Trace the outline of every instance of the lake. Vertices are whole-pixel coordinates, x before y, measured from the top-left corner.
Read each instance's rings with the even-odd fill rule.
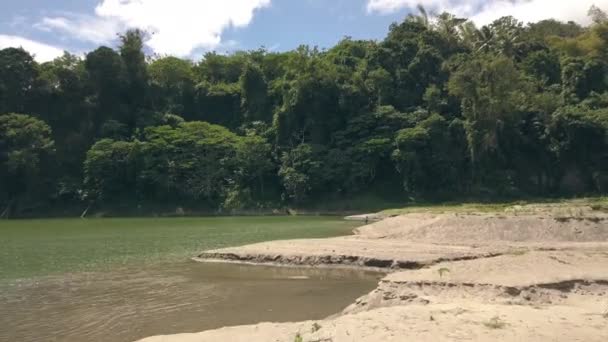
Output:
[[[198,251],[276,239],[317,238],[348,234],[356,224],[332,217],[236,217],[231,218],[129,219],[45,220],[0,221],[0,341],[128,341],[152,335],[200,331],[230,325],[250,324],[262,321],[292,321],[323,318],[339,311],[359,296],[375,288],[379,274],[365,271],[274,267],[197,263],[190,260]]]

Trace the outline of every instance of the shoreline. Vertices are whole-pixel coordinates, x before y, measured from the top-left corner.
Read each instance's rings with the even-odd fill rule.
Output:
[[[379,259],[347,255],[332,255],[289,257],[278,256],[266,254],[248,255],[240,255],[232,253],[227,253],[223,254],[214,252],[204,253],[196,257],[190,259],[196,262],[207,263],[216,263],[237,264],[257,266],[287,267],[320,268],[346,268],[377,271],[384,273],[388,273],[403,270],[416,270],[435,265],[444,262],[454,262],[497,257],[508,253],[509,252],[500,252],[488,253],[477,255],[463,256],[451,258],[442,258],[426,262],[410,261],[404,261],[396,259]]]
[[[237,261],[222,259],[203,259],[196,257],[189,259],[198,263],[223,264],[239,265],[252,266],[286,268],[299,269],[297,268],[306,269],[316,269],[357,270],[375,272],[385,275],[392,271],[385,268],[373,267],[365,267],[353,265],[337,264],[330,265],[326,264],[313,265],[311,264],[292,264],[270,263]]]
[[[352,268],[379,271],[385,274],[375,290],[362,296],[344,310],[321,321],[288,323],[261,323],[248,326],[230,327],[198,333],[150,337],[141,342],[201,342],[223,340],[256,342],[275,341],[401,341],[408,338],[424,341],[446,340],[503,341],[574,339],[589,341],[600,341],[608,339],[608,302],[605,298],[608,291],[608,213],[587,211],[567,219],[550,208],[541,213],[536,209],[531,214],[495,213],[407,214],[389,218],[355,229],[353,236],[323,239],[276,241],[204,252],[192,259],[199,262],[228,263],[288,267]],[[426,319],[412,318],[422,314]],[[460,338],[452,338],[456,331]]]

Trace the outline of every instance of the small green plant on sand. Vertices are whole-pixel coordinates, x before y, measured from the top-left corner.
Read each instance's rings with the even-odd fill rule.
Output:
[[[501,317],[496,316],[494,317],[488,321],[483,323],[485,326],[491,329],[501,329],[505,327],[506,325],[506,323],[499,318]]]
[[[440,276],[440,278],[443,278],[444,274],[449,273],[450,273],[450,270],[447,268],[440,268],[438,271],[438,272]]]
[[[511,251],[510,252],[509,254],[516,256],[521,256],[526,254],[530,251],[528,249],[524,249],[520,248],[521,249],[515,249]]]
[[[294,342],[303,342],[303,339],[301,335],[299,334],[301,333],[298,333],[295,335]]]
[[[314,322],[312,326],[311,332],[312,331],[314,333],[320,330],[321,328],[321,326],[316,322]]]

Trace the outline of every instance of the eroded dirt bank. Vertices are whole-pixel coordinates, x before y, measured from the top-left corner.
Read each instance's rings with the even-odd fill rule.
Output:
[[[322,321],[277,324],[267,323],[249,326],[227,328],[195,334],[151,337],[142,341],[148,342],[233,341],[405,341],[493,341],[608,341],[608,214],[584,208],[574,213],[550,210],[485,214],[409,214],[391,218],[359,228],[354,236],[330,239],[281,241],[203,252],[197,259],[201,261],[219,261],[290,265],[363,267],[380,268],[390,272],[372,292],[360,298],[341,313]]]

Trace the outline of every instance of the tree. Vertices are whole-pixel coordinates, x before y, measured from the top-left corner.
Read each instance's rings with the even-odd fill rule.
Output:
[[[87,151],[94,142],[99,127],[94,127],[95,112],[91,102],[90,85],[83,58],[67,53],[49,62],[44,63],[39,66],[39,75],[36,82],[36,86],[30,96],[32,112],[49,124],[52,129],[54,140],[56,144],[55,158],[60,161],[56,170],[59,182],[73,185],[69,191],[63,191],[65,195],[69,192],[75,201],[78,197],[76,193],[82,181],[82,167]]]
[[[0,163],[1,167],[0,176],[3,191],[0,192],[0,196],[8,205],[0,217],[8,217],[13,210],[18,210],[20,197],[34,191],[36,185],[41,183],[40,174],[46,157],[54,152],[54,144],[50,127],[42,121],[27,115],[10,113],[0,116]]]
[[[554,37],[567,38],[572,38],[580,35],[585,31],[582,27],[576,23],[571,21],[564,23],[554,19],[547,19],[549,20],[544,20],[534,23],[530,23],[525,34],[528,39],[546,42],[547,41]]]
[[[236,148],[236,155],[237,175],[236,180],[238,187],[251,189],[254,195],[259,194],[260,197],[265,198],[265,179],[275,168],[271,156],[272,146],[261,137],[254,135],[241,137],[237,143]]]
[[[87,199],[93,202],[99,202],[107,204],[123,200],[137,200],[137,177],[138,171],[136,162],[141,147],[139,142],[116,141],[111,139],[102,139],[95,143],[87,153],[86,159],[84,163],[84,182]]]
[[[598,109],[593,109],[583,105],[560,108],[553,116],[548,128],[551,144],[551,151],[557,155],[559,176],[561,191],[568,193],[578,193],[586,191],[606,191],[608,184],[608,152],[608,112],[605,107]]]
[[[175,57],[164,57],[154,60],[148,67],[148,71],[151,83],[151,87],[150,91],[152,94],[151,99],[157,111],[165,113],[175,113],[186,118],[194,119],[195,115],[195,78],[192,62]]]
[[[243,68],[247,61],[247,56],[243,53],[239,53],[232,55],[223,55],[213,52],[205,54],[202,60],[197,67],[200,79],[212,83],[237,83],[242,73]]]
[[[336,81],[337,76],[335,68],[319,57],[315,51],[310,51],[305,48],[301,48],[298,53],[293,55],[291,62],[297,64],[293,66],[294,77],[282,83],[284,87],[282,105],[275,114],[273,125],[277,135],[278,144],[284,146],[294,146],[305,143],[310,143],[322,145],[328,142],[332,132],[341,128],[344,122],[344,114],[340,109],[339,97],[340,89]]]
[[[92,102],[94,114],[93,117],[93,127],[98,132],[103,122],[112,119],[128,124],[128,109],[125,105],[122,97],[127,81],[126,67],[120,55],[115,51],[108,47],[103,46],[85,55],[85,67],[88,74],[88,78],[93,94]]]
[[[21,112],[25,111],[29,101],[28,97],[32,90],[33,85],[37,75],[37,65],[32,56],[22,48],[7,48],[0,50],[0,113],[15,112]]]
[[[473,176],[474,180],[480,173],[474,173],[488,152],[500,152],[500,133],[503,128],[516,122],[520,113],[519,105],[525,101],[526,88],[527,86],[511,59],[504,57],[495,57],[484,55],[466,62],[450,76],[449,89],[451,94],[460,98],[462,102],[462,112],[466,122],[467,137],[472,165]]]
[[[511,57],[515,56],[519,52],[518,49],[522,43],[523,31],[524,33],[523,23],[511,16],[507,16],[495,20],[490,26],[490,28],[493,32],[494,40],[493,38],[494,47],[494,51],[499,52],[503,55]]]
[[[444,12],[436,17],[436,20],[433,26],[434,30],[440,33],[441,36],[448,41],[451,46],[451,49],[455,50],[459,48],[459,44],[464,38],[462,34],[463,30],[467,30],[467,25],[468,20],[464,18],[459,18],[452,14]]]
[[[259,121],[270,122],[272,118],[271,115],[271,110],[269,106],[268,89],[268,85],[264,75],[260,67],[249,62],[244,68],[239,80],[240,87],[240,91],[242,95],[242,107],[248,122],[249,121]]]
[[[234,183],[237,166],[236,159],[238,137],[223,127],[203,122],[186,122],[180,124],[176,127],[164,126],[145,128],[142,150],[141,171],[139,175],[139,182],[142,192],[149,198],[153,198],[157,200],[174,200],[189,203],[200,201],[204,205],[213,207],[222,202],[229,185]]]
[[[201,120],[220,125],[233,129],[235,129],[241,125],[243,121],[243,114],[241,110],[242,99],[240,87],[238,83],[218,83],[214,84],[204,81],[196,85],[196,97],[197,115],[196,119]]]
[[[302,203],[310,194],[318,184],[322,184],[323,181],[321,173],[322,168],[321,159],[319,157],[320,151],[314,149],[312,145],[306,144],[302,144],[288,152],[285,152],[281,158],[282,163],[279,172],[285,191],[286,199],[292,200],[296,203]]]
[[[403,177],[403,185],[406,191],[413,194],[449,194],[459,189],[464,173],[464,159],[458,148],[462,143],[457,134],[453,134],[454,129],[441,115],[433,114],[414,127],[404,129],[398,132],[395,141],[396,149],[392,156],[396,163],[397,168]]]
[[[417,7],[419,13],[418,15],[410,14],[408,16],[406,20],[408,20],[421,25],[427,28],[431,28],[431,17],[424,6],[419,4]]]
[[[169,56],[146,57],[146,33],[133,29],[119,36],[116,49],[101,46],[81,57],[67,53],[52,61],[39,64],[23,49],[0,49],[0,112],[22,112],[48,123],[57,153],[40,153],[40,161],[34,169],[46,171],[8,184],[19,205],[10,207],[13,215],[37,208],[66,206],[88,198],[105,207],[123,201],[127,204],[181,205],[212,210],[276,207],[285,202],[305,207],[314,201],[363,195],[386,196],[401,202],[404,198],[457,199],[461,197],[528,196],[606,192],[606,122],[608,103],[608,23],[604,11],[594,6],[590,11],[590,25],[550,20],[524,25],[513,17],[504,17],[478,29],[472,21],[447,13],[433,14],[420,7],[419,12],[391,25],[384,40],[356,40],[348,36],[326,49],[303,45],[291,51],[271,52],[264,48],[225,54],[208,52],[198,61]],[[10,201],[2,179],[0,206]]]
[[[522,60],[522,68],[528,75],[532,76],[544,84],[549,85],[558,84],[561,80],[561,67],[559,57],[558,55],[550,51],[544,50],[539,50],[529,54]]]
[[[608,16],[605,11],[594,5],[592,5],[588,12],[588,15],[592,20],[595,24],[602,24],[608,22]]]
[[[587,59],[579,57],[577,58],[564,58],[562,61],[562,93],[565,103],[574,104],[589,96],[593,92],[601,93],[608,90],[608,82],[606,78],[608,74],[608,66],[603,60],[593,59]]]
[[[127,84],[128,86],[125,93],[126,103],[128,107],[128,113],[126,119],[126,123],[131,132],[135,129],[139,122],[147,119],[148,111],[147,95],[148,87],[148,72],[143,49],[143,45],[145,37],[145,33],[140,29],[130,30],[120,36],[121,45],[120,46],[120,55],[123,61],[125,68]]]

